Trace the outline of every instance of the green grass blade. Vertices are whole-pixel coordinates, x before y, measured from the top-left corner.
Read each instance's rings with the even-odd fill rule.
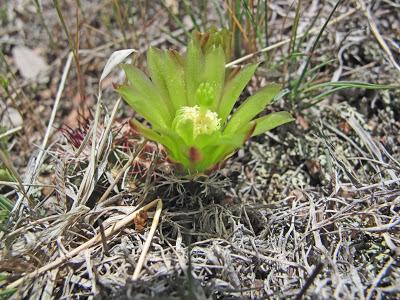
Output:
[[[308,92],[313,90],[317,90],[323,88],[331,87],[338,88],[357,88],[374,90],[389,89],[400,89],[400,85],[380,84],[368,83],[364,82],[352,81],[337,81],[335,82],[327,82],[319,84],[314,85],[304,90],[304,92]]]
[[[14,206],[14,205],[9,199],[2,195],[0,195],[0,209],[3,210],[8,211],[6,212],[11,212]]]
[[[308,58],[300,76],[293,89],[294,99],[298,98],[297,97],[298,91],[300,86],[302,82],[305,78],[306,73],[310,64],[311,59],[318,45],[323,33],[324,32],[334,13],[342,1],[343,0],[338,0],[329,15],[327,19],[321,28],[313,44]]]
[[[362,82],[350,81],[340,81],[336,82],[328,82],[314,85],[303,91],[308,92],[324,88],[328,88],[328,89],[316,96],[313,96],[313,101],[309,103],[305,103],[300,109],[303,110],[311,107],[317,104],[322,101],[327,97],[337,92],[338,91],[347,89],[352,88],[366,89],[373,90],[383,90],[396,89],[400,89],[400,85],[389,85],[366,83]]]

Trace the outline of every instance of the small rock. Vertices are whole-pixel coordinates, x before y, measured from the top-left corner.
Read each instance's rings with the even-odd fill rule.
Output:
[[[0,112],[2,117],[0,120],[0,125],[5,128],[10,129],[23,125],[23,119],[21,115],[17,109],[13,108],[14,107],[7,106],[3,103],[0,103]]]
[[[165,3],[166,7],[171,10],[172,14],[176,15],[177,13],[178,15],[179,9],[179,5],[178,1],[174,0],[166,0]]]
[[[26,47],[22,46],[17,46],[13,48],[12,53],[15,63],[22,76],[26,79],[42,81],[43,79],[43,75],[45,74],[49,67],[44,58],[40,56],[34,51]]]

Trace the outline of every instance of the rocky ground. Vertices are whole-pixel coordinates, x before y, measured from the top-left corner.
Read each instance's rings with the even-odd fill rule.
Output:
[[[19,299],[150,299],[333,299],[396,299],[400,297],[399,238],[400,177],[399,42],[400,3],[396,1],[341,1],[316,45],[317,35],[334,8],[335,1],[302,1],[297,26],[296,5],[283,1],[243,1],[239,10],[233,3],[213,1],[139,1],[35,1],[19,0],[2,3],[0,11],[1,79],[1,200],[11,206],[3,209],[0,236],[0,297]],[[217,171],[208,176],[184,177],[177,175],[158,146],[142,139],[127,122],[135,113],[119,100],[111,84],[122,81],[122,72],[116,68],[101,83],[101,98],[98,93],[100,77],[107,60],[116,49],[135,48],[139,53],[130,57],[135,64],[144,67],[144,53],[150,45],[162,48],[171,47],[183,52],[191,30],[212,25],[229,27],[238,43],[235,47],[235,65],[260,60],[261,66],[245,93],[250,94],[268,82],[279,82],[285,85],[282,97],[266,110],[289,109],[297,121],[249,141]],[[297,94],[292,90],[309,61],[310,66]],[[329,82],[346,82],[348,88],[340,89]]]

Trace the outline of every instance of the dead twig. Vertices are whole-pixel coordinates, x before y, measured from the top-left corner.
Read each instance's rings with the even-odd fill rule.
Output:
[[[61,97],[66,81],[68,73],[69,72],[73,56],[72,52],[70,52],[67,59],[63,72],[61,80],[57,92],[56,97],[51,114],[50,118],[44,138],[41,146],[40,151],[36,159],[34,168],[33,168],[32,172],[28,178],[30,183],[34,182],[39,168],[43,161],[45,152],[46,152],[46,148],[51,131],[54,122]]]

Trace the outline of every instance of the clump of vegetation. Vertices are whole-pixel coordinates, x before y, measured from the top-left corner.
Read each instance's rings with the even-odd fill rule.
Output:
[[[177,163],[183,172],[192,174],[211,170],[217,167],[249,138],[263,133],[293,120],[290,114],[284,111],[274,113],[254,119],[274,98],[282,88],[277,84],[269,84],[243,102],[237,110],[230,116],[233,108],[241,93],[255,72],[258,64],[251,64],[241,69],[226,69],[225,64],[230,55],[231,36],[227,30],[213,31],[203,34],[195,32],[188,46],[186,55],[182,56],[174,50],[163,51],[152,48],[148,51],[147,57],[148,69],[151,79],[140,70],[132,65],[123,65],[128,83],[118,87],[117,90],[129,105],[151,124],[151,129],[136,120],[132,120],[133,126],[147,138],[163,145],[166,149],[171,160]]]

